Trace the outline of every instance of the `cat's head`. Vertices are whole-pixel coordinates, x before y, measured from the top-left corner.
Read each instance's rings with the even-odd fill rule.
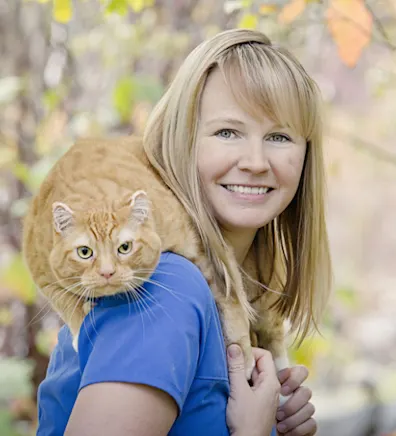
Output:
[[[149,200],[145,192],[138,191],[110,205],[100,205],[92,210],[73,210],[65,203],[55,202],[52,207],[52,211],[54,231],[54,246],[50,254],[50,265],[57,279],[63,288],[69,292],[89,297],[113,294],[134,289],[150,276],[158,264],[161,248],[161,242],[155,228]]]

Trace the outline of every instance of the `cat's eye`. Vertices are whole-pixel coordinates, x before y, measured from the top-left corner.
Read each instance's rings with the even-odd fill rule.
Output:
[[[93,254],[93,250],[90,248],[86,246],[79,246],[81,247],[77,247],[77,253],[80,258],[85,259],[89,259]]]
[[[119,246],[118,251],[121,254],[128,254],[132,249],[132,245],[133,245],[131,241],[129,241],[124,243]]]

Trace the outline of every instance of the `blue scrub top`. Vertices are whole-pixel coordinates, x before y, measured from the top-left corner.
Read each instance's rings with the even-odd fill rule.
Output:
[[[220,322],[214,299],[205,279],[198,268],[188,260],[174,253],[166,252],[161,255],[160,262],[149,283],[146,282],[139,302],[134,301],[129,295],[125,294],[97,299],[97,305],[86,317],[80,330],[78,355],[73,348],[69,329],[64,325],[59,332],[57,345],[52,353],[46,377],[38,389],[38,427],[37,436],[63,435],[79,390],[90,384],[104,382],[119,382],[145,384],[158,388],[168,393],[178,405],[179,413],[169,433],[172,436],[229,436],[225,417],[229,386],[225,348]]]

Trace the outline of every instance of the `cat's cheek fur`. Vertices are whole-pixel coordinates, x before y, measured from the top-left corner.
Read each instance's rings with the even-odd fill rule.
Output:
[[[49,263],[52,271],[57,280],[64,280],[64,286],[66,287],[71,285],[72,283],[69,279],[82,276],[92,262],[80,262],[73,258],[73,254],[69,252],[69,253],[63,256],[63,249],[58,245],[53,248],[50,254],[49,259]],[[77,287],[75,291],[78,291]]]

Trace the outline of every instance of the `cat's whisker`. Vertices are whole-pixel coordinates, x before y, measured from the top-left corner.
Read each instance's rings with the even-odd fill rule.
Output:
[[[140,274],[141,273],[150,273],[150,275],[156,273],[158,273],[162,275],[174,276],[178,276],[179,275],[168,271],[160,270],[162,269],[156,268],[155,270],[149,269],[138,268],[137,270],[134,270],[134,273]]]
[[[181,299],[176,295],[180,293],[177,293],[173,290],[167,287],[161,283],[155,280],[149,279],[144,279],[138,276],[134,275],[134,278],[141,280],[159,287],[167,291],[176,298],[177,298]]]
[[[140,286],[137,286],[136,290],[137,296],[137,301],[139,305],[141,305],[147,314],[149,321],[154,322],[156,318],[155,312],[153,310],[143,296],[143,299],[140,290]],[[157,304],[158,307],[161,307],[158,303]],[[152,320],[151,318],[151,314],[153,318]],[[154,304],[156,303],[154,300]]]
[[[82,275],[81,277],[77,276],[73,277],[71,277],[57,280],[48,284],[40,289],[43,290],[41,291],[45,290],[51,286],[53,286],[60,283],[60,282],[70,280],[76,280],[78,281],[82,279]]]
[[[72,319],[74,314],[78,307],[83,305],[83,300],[84,300],[86,295],[89,291],[90,290],[84,287],[83,288],[83,292],[79,295],[77,300],[74,305],[74,309],[72,311],[70,315],[70,319]]]
[[[40,308],[39,312],[35,314],[35,316],[31,319],[27,325],[27,327],[33,326],[35,322],[39,322],[43,320],[53,309],[51,306],[51,305],[50,301],[46,301],[44,305]],[[47,309],[48,307],[48,309],[40,318],[40,314],[44,311],[43,310]]]
[[[142,286],[138,284],[133,282],[129,282],[128,284],[128,288],[133,295],[135,302],[140,306],[141,306],[148,311],[150,311],[153,315],[155,319],[155,315],[153,311],[148,304],[142,297],[141,299],[141,294],[139,291],[141,287]],[[156,301],[152,300],[150,300],[154,302]]]
[[[169,314],[165,309],[163,305],[160,304],[154,296],[147,291],[144,287],[140,286],[138,286],[138,292],[142,294],[144,298],[141,298],[141,301],[144,301],[145,298],[152,302],[155,306],[160,308],[168,318],[172,320],[173,321],[171,316]],[[149,303],[145,302],[147,306],[147,304]]]
[[[95,307],[91,307],[90,311],[85,315],[89,318],[91,326],[97,336],[99,334],[96,328],[95,311]],[[94,296],[94,288],[91,288],[87,287],[88,293],[87,297],[90,301]],[[93,342],[90,337],[85,324],[84,325],[85,331],[88,338],[93,346]]]
[[[143,305],[140,300],[139,296],[136,290],[136,289],[133,288],[132,290],[127,292],[128,293],[130,292],[134,301],[135,301],[140,317],[142,321],[143,337],[143,341],[145,337],[145,326],[143,313],[144,309]]]
[[[130,295],[132,298],[133,301],[134,299],[134,294],[133,296],[134,291],[133,289],[129,290],[129,289],[125,291],[125,295],[126,295],[128,301],[128,305],[129,315],[131,314],[131,304]]]

